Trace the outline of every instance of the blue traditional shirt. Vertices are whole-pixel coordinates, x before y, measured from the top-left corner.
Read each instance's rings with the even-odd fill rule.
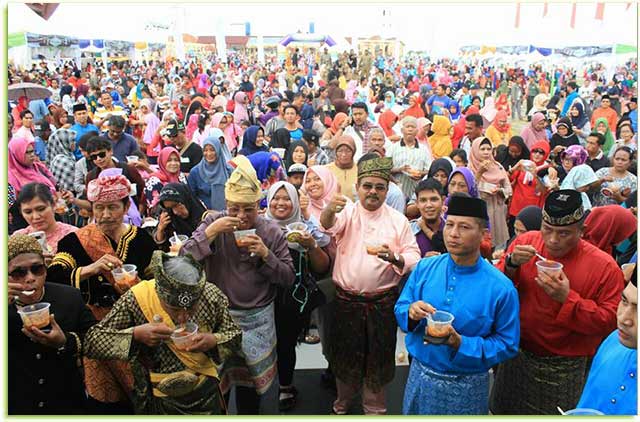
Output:
[[[518,353],[520,331],[518,294],[511,281],[498,270],[481,257],[473,266],[458,266],[452,259],[448,253],[420,260],[411,274],[395,306],[395,313],[398,324],[403,331],[408,333],[405,340],[408,352],[419,361],[438,372],[448,374],[471,374],[485,372],[497,364],[513,357]],[[409,321],[408,312],[410,305],[419,300],[431,304],[435,309],[449,312],[454,315],[453,328],[463,337],[457,353],[451,346],[424,344],[423,337],[427,320],[422,320],[410,333],[408,326]]]
[[[577,408],[589,408],[598,410],[607,415],[636,415],[638,410],[637,401],[637,349],[630,349],[621,344],[618,337],[618,329],[607,337],[600,347],[594,358],[587,381]]]

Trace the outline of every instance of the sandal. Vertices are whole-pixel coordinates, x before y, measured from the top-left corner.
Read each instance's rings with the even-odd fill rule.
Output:
[[[320,343],[321,340],[319,336],[314,334],[307,334],[304,339],[304,343],[309,344],[316,344]]]
[[[294,386],[287,387],[279,387],[279,411],[287,411],[292,409],[296,406],[298,391]]]

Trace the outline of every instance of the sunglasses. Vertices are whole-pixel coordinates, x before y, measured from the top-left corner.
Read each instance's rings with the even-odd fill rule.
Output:
[[[544,156],[544,151],[540,149],[539,149],[532,150],[532,154],[533,153],[543,154]]]
[[[106,157],[107,153],[106,151],[104,151],[94,154],[90,154],[89,158],[93,161],[98,160],[96,159],[100,158],[102,159]]]
[[[27,276],[28,272],[31,272],[35,276],[40,276],[44,274],[46,270],[46,266],[42,263],[35,264],[28,267],[16,267],[13,271],[9,272],[9,276],[15,279],[21,279]]]

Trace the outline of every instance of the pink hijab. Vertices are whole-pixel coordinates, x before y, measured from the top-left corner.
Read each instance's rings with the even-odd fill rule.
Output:
[[[249,118],[246,103],[248,98],[245,92],[236,92],[234,99],[235,104],[234,111],[234,122],[239,125],[242,121],[249,120]]]
[[[481,165],[480,150],[481,145],[486,139],[491,146],[491,141],[482,136],[473,140],[471,148],[468,167],[476,177],[478,181],[480,180],[494,184],[499,184],[504,179],[508,179],[508,176],[502,166],[494,159],[493,154],[489,159],[492,164],[488,170],[482,173],[481,177],[477,178],[478,171]]]
[[[232,122],[223,130],[225,143],[230,151],[233,151],[238,145],[236,137],[242,137],[242,132],[239,127],[239,126]],[[223,117],[231,118],[231,114],[219,113],[215,113],[211,120],[210,126],[213,128],[219,128],[219,124]]]
[[[187,125],[185,134],[188,141],[192,140],[193,135],[198,128],[198,124],[199,114],[193,113],[189,118],[188,124]]]
[[[548,140],[546,129],[543,129],[539,131],[535,130],[535,125],[546,118],[543,113],[537,112],[532,117],[531,123],[523,128],[521,135],[526,145],[530,149],[536,141],[544,140]]]
[[[24,157],[29,146],[34,147],[35,141],[22,138],[13,137],[8,144],[8,181],[18,194],[24,185],[33,182],[43,183],[49,187],[52,193],[56,193],[55,184],[55,178],[46,166],[40,162],[36,161],[30,166],[25,165]]]
[[[308,170],[304,177],[303,183],[302,185],[304,189],[309,172],[314,172],[322,181],[324,185],[324,189],[323,196],[318,199],[309,198],[310,200],[309,210],[312,215],[319,220],[321,214],[324,209],[329,203],[338,190],[338,182],[334,174],[329,169],[324,166],[311,166]]]

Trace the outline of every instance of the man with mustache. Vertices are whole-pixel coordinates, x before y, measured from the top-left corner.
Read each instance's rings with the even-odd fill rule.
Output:
[[[355,395],[362,389],[364,414],[386,414],[384,386],[394,378],[396,336],[397,326],[393,311],[398,294],[398,284],[402,276],[409,272],[420,258],[418,247],[408,222],[404,215],[385,204],[393,163],[391,158],[381,158],[376,154],[365,154],[358,163],[357,202],[347,204],[347,200],[339,191],[321,214],[321,224],[328,233],[336,238],[337,249],[333,278],[336,288],[336,311],[328,347],[328,360],[336,378],[337,398],[331,411],[336,414],[346,414]]]

